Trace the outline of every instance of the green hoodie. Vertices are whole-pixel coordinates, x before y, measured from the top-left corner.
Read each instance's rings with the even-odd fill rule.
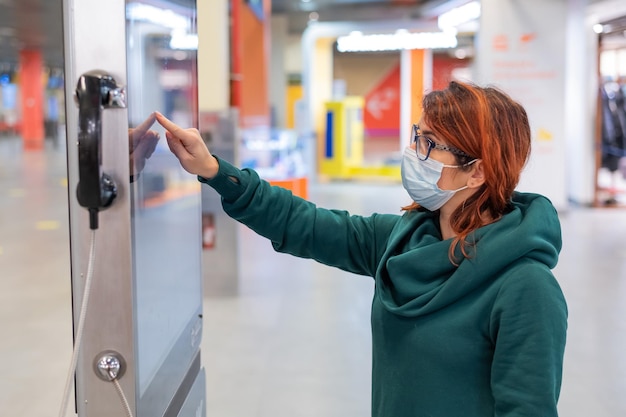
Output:
[[[550,269],[556,265],[561,247],[560,225],[555,209],[547,199],[539,195],[514,193],[511,211],[498,221],[477,230],[472,237],[476,243],[471,258],[461,260],[457,268],[449,261],[448,252],[451,240],[441,240],[437,214],[425,211],[410,211],[403,215],[375,214],[369,217],[353,216],[344,211],[317,208],[314,204],[294,196],[287,190],[271,186],[251,170],[239,170],[220,158],[218,175],[210,180],[198,177],[221,194],[223,207],[229,215],[270,240],[275,250],[306,258],[355,273],[374,277],[375,287],[371,317],[373,349],[372,387],[372,417],[552,417],[558,415],[556,406],[560,390],[567,321],[567,307],[561,290]]]

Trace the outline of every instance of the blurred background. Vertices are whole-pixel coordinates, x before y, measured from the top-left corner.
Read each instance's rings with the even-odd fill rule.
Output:
[[[127,75],[122,79],[129,99],[128,124],[132,129],[157,109],[181,125],[197,127],[213,151],[240,166],[255,168],[264,179],[324,206],[349,209],[356,214],[395,212],[408,201],[400,182],[399,155],[410,139],[411,124],[419,120],[423,95],[458,80],[499,86],[526,107],[532,125],[533,152],[518,189],[546,194],[558,209],[563,226],[564,248],[556,274],[570,305],[570,329],[560,409],[563,416],[615,417],[626,414],[625,320],[626,254],[623,238],[626,214],[626,3],[622,0],[479,0],[207,0],[128,0],[124,3]],[[166,144],[159,142],[134,196],[143,208],[158,210],[199,194],[198,255],[202,263],[204,326],[201,348],[206,372],[206,415],[237,416],[361,416],[369,414],[370,359],[369,310],[373,290],[371,280],[274,253],[268,243],[222,216],[219,199],[168,165]],[[0,0],[0,281],[4,288],[0,295],[0,353],[0,406],[7,415],[46,415],[56,410],[71,352],[72,332],[72,251],[70,214],[74,203],[73,161],[77,139],[71,135],[74,79],[67,79],[67,66],[80,39],[69,33],[68,12],[74,3],[68,0]],[[168,239],[151,236],[152,223],[133,232],[149,241]],[[172,219],[172,212],[165,210],[162,219]]]

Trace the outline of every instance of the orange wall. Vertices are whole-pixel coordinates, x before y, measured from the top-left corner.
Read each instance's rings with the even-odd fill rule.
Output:
[[[235,90],[232,104],[239,108],[242,127],[269,126],[270,122],[270,113],[268,83],[269,49],[269,12],[270,0],[264,0],[265,18],[261,22],[244,0],[233,0],[233,16],[233,41],[237,45],[232,45],[236,82],[238,86]]]

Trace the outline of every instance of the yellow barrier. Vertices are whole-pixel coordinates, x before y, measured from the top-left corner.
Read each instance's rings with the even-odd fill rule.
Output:
[[[326,128],[320,161],[320,174],[330,179],[374,178],[379,177],[400,181],[400,165],[386,165],[364,166],[363,156],[364,132],[363,113],[364,99],[360,97],[347,97],[342,100],[325,102],[326,114]]]

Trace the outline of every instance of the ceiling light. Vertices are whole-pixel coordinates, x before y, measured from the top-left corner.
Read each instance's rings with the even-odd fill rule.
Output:
[[[171,29],[188,29],[190,25],[189,19],[171,10],[166,10],[145,4],[137,3],[129,3],[126,8],[126,15],[129,20],[145,21],[159,25]]]
[[[174,30],[171,34],[171,37],[169,45],[171,49],[180,50],[198,50],[198,38],[197,34],[191,34],[181,31]]]
[[[473,1],[462,6],[453,9],[440,15],[438,18],[438,27],[443,30],[450,28],[454,28],[463,24],[479,18],[481,14],[481,7],[479,1]]]
[[[593,29],[596,34],[599,34],[603,32],[603,28],[604,29],[602,24],[595,24],[594,26],[593,24]]]
[[[467,58],[467,51],[463,49],[459,49],[455,50],[454,54],[457,59],[463,59]]]
[[[453,48],[457,46],[458,42],[456,36],[456,31],[428,32],[423,32],[411,33],[405,30],[400,30],[393,34],[381,34],[365,35],[360,32],[352,32],[350,35],[337,38],[337,50],[340,52],[369,52],[420,49],[436,49]]]

